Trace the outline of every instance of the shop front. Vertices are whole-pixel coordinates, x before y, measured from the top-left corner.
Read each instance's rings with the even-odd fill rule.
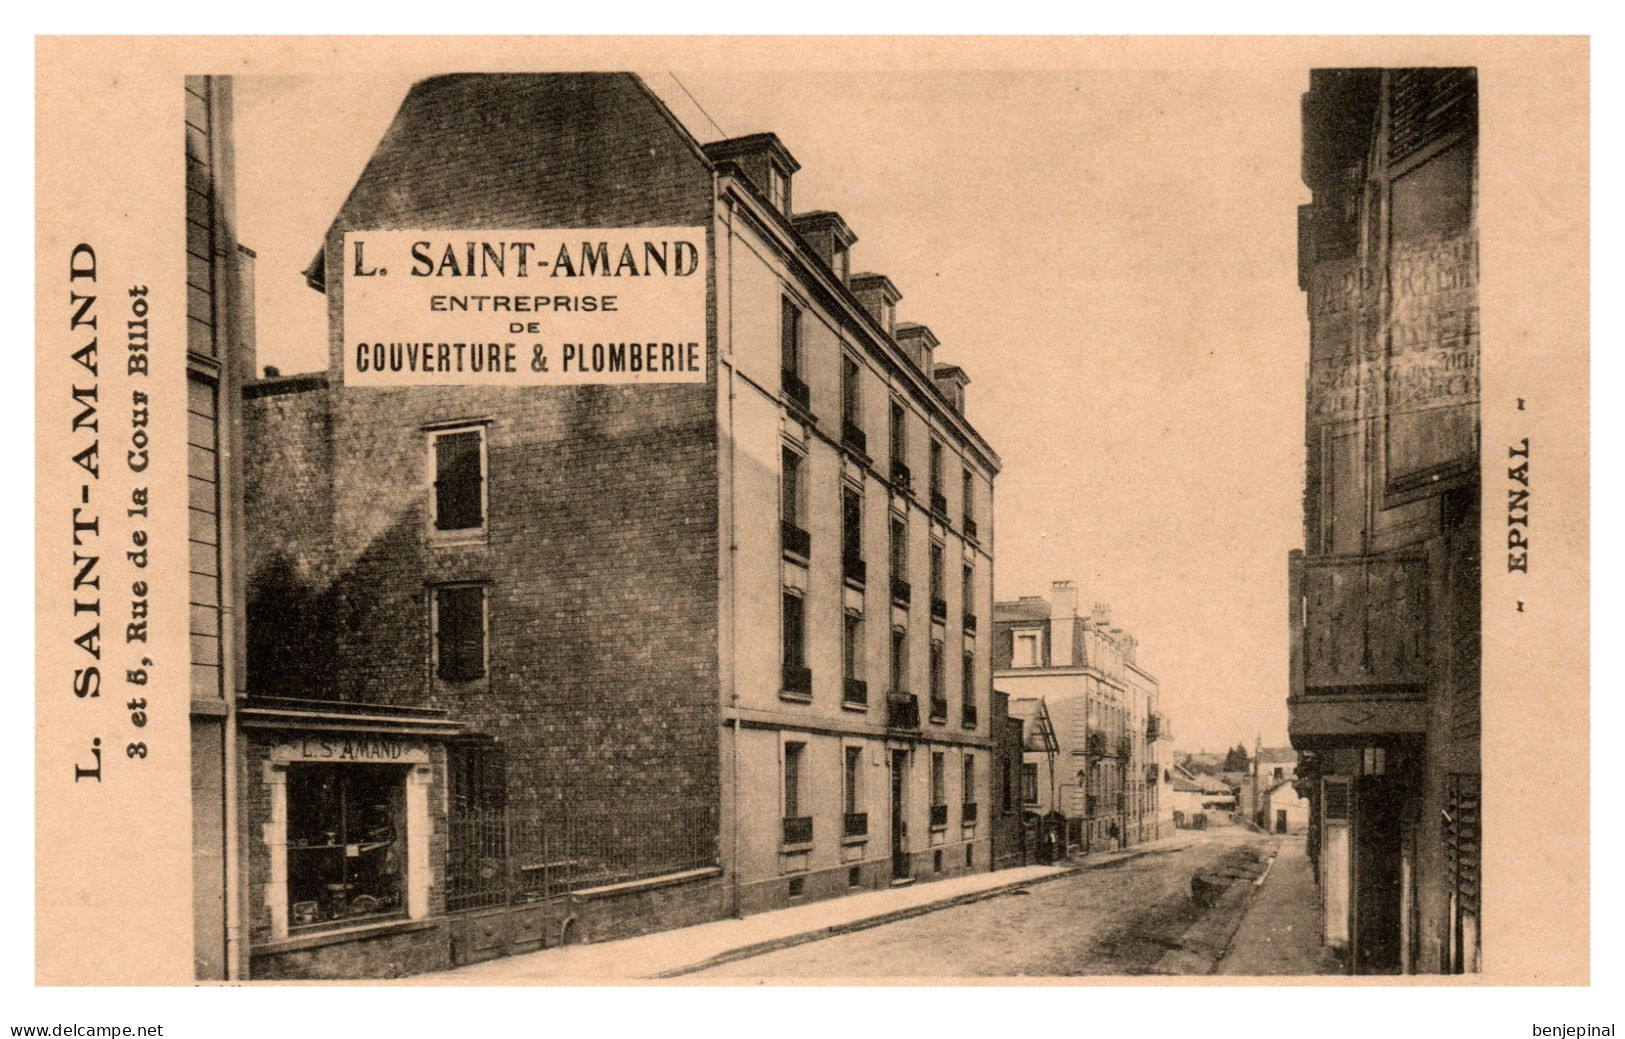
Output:
[[[355,705],[257,701],[242,710],[243,812],[251,978],[394,977],[449,966],[449,932],[445,919],[446,740],[458,731],[440,712]]]

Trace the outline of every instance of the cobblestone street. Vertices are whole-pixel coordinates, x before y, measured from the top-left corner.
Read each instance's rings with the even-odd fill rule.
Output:
[[[688,976],[698,979],[901,978],[1033,977],[1207,973],[1214,970],[1248,901],[1226,897],[1207,909],[1190,897],[1193,874],[1253,860],[1253,851],[1268,855],[1276,839],[1238,829],[1223,828],[1197,833],[1188,830],[1148,853],[960,906],[723,965]],[[1239,879],[1236,895],[1251,883]]]

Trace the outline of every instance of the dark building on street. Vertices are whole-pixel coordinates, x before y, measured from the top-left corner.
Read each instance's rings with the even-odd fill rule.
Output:
[[[1316,70],[1303,100],[1303,178],[1314,200],[1299,210],[1299,286],[1306,293],[1310,333],[1306,412],[1305,548],[1291,555],[1289,611],[1291,646],[1290,737],[1300,754],[1297,784],[1311,798],[1310,851],[1318,866],[1325,943],[1344,951],[1352,973],[1476,972],[1480,945],[1480,479],[1476,72],[1467,68]]]

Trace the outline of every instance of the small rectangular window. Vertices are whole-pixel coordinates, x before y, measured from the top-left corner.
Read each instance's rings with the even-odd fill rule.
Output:
[[[797,376],[801,375],[801,309],[787,297],[781,297],[781,366],[784,371]]]
[[[784,782],[783,801],[784,819],[790,819],[802,817],[802,767],[805,744],[801,742],[787,742],[783,745],[784,761]]]
[[[894,692],[907,693],[908,653],[906,631],[894,629],[892,633],[891,646],[891,687]]]
[[[433,486],[434,529],[441,531],[459,531],[476,530],[484,526],[484,469],[483,428],[436,432],[432,436],[435,471]]]
[[[802,501],[804,491],[803,470],[804,462],[801,455],[786,446],[782,453],[782,463],[783,467],[781,487],[782,497],[781,505],[783,522],[792,526],[800,528],[804,527]]]
[[[842,420],[861,430],[860,368],[858,364],[850,355],[843,353],[841,370],[842,386]]]
[[[1037,667],[1039,662],[1039,656],[1038,633],[1016,633],[1013,642],[1013,667]]]
[[[893,400],[890,406],[890,459],[894,469],[906,461],[906,441],[905,410],[900,402]]]
[[[860,811],[860,786],[862,771],[862,747],[848,746],[845,750],[843,796],[845,814],[852,815]]]
[[[1023,804],[1036,804],[1038,800],[1037,763],[1022,763],[1022,769],[1021,790]]]
[[[485,673],[485,653],[486,645],[485,588],[475,585],[437,587],[434,597],[435,621],[435,645],[438,678],[448,681],[468,681],[483,677]]]
[[[843,642],[843,678],[849,681],[861,680],[864,676],[863,659],[863,619],[859,615],[848,613],[844,615]]]
[[[783,644],[784,664],[786,668],[800,668],[805,666],[805,629],[804,604],[801,596],[786,591],[783,596]]]

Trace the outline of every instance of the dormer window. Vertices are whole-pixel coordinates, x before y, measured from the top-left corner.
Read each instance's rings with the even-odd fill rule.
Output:
[[[788,178],[777,164],[769,163],[769,197],[771,205],[782,213],[788,214]]]

